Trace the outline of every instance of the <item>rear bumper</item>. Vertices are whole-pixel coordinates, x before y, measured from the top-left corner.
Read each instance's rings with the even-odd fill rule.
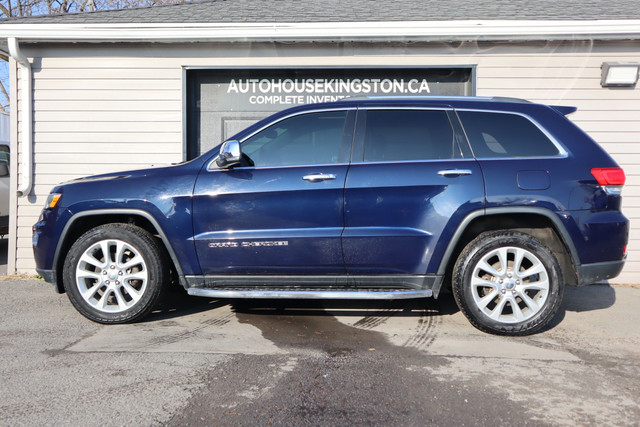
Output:
[[[622,260],[603,262],[598,263],[584,264],[578,267],[578,284],[579,286],[592,284],[613,278],[618,276],[623,269],[626,259],[622,259]]]

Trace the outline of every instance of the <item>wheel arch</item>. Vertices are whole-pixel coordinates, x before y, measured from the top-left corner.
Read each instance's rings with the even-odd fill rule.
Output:
[[[511,207],[507,208],[490,208],[473,212],[465,217],[456,230],[447,247],[438,269],[438,275],[447,278],[451,278],[451,272],[457,258],[467,244],[480,233],[486,231],[507,230],[522,231],[535,237],[547,244],[557,257],[565,276],[564,279],[566,284],[578,284],[578,273],[580,265],[580,259],[576,248],[567,230],[555,213],[545,208],[533,207]]]
[[[158,235],[172,262],[180,282],[184,287],[184,274],[171,244],[159,223],[152,215],[145,211],[134,209],[100,209],[80,212],[73,215],[62,230],[54,256],[53,267],[56,273],[56,289],[58,293],[64,293],[62,273],[62,266],[67,252],[76,239],[87,231],[100,225],[116,223],[123,223],[132,224],[144,229],[154,235]]]

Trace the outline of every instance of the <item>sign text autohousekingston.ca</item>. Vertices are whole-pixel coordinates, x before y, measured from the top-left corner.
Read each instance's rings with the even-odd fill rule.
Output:
[[[424,79],[401,79],[354,78],[336,79],[309,78],[305,79],[232,79],[229,83],[226,94],[244,94],[249,95],[249,103],[253,105],[276,104],[299,104],[335,101],[350,96],[377,94],[398,95],[425,95],[431,93],[428,81]]]

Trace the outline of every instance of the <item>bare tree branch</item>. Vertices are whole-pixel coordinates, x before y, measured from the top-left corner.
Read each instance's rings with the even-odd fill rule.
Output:
[[[99,10],[112,10],[152,6],[186,2],[192,0],[0,0],[0,18],[22,17],[43,15],[87,12]],[[8,109],[10,104],[8,91],[5,89],[9,87],[8,74],[3,72],[7,69],[6,61],[9,59],[0,55],[0,110],[5,111]]]
[[[8,8],[4,6],[4,5],[0,3],[0,12],[6,16],[7,17],[11,17],[11,6],[10,3]]]
[[[8,107],[8,103],[10,98],[8,93],[2,81],[0,81],[0,90],[4,96],[5,100],[6,98],[7,103],[6,105],[2,105],[2,103],[0,103],[0,109],[3,111],[8,111],[4,108],[7,107]]]

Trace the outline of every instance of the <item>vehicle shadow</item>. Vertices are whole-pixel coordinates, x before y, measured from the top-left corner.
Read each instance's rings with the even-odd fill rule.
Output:
[[[180,287],[176,286],[170,289],[165,293],[155,309],[147,316],[136,323],[144,323],[183,317],[202,312],[216,309],[229,304],[229,301],[216,299],[197,297],[188,295],[185,290]]]
[[[285,313],[290,316],[331,316],[360,317],[379,315],[380,311],[393,312],[393,316],[406,317],[420,317],[426,314],[433,315],[450,315],[459,311],[451,293],[443,293],[439,299],[427,298],[400,300],[337,300],[277,299],[214,299],[190,296],[183,290],[178,288],[168,291],[155,310],[140,322],[150,322],[191,315],[229,305],[234,313],[260,315],[281,314]]]
[[[452,314],[458,311],[455,301],[446,299],[421,298],[419,299],[375,301],[368,300],[235,300],[231,302],[232,311],[239,313],[260,315],[279,314],[286,314],[290,316],[329,316],[356,317],[379,316],[381,311],[397,317],[418,317],[423,316],[427,313],[431,315],[445,315]]]
[[[428,298],[401,300],[372,301],[368,300],[330,300],[264,299],[257,300],[243,299],[214,299],[189,296],[180,287],[167,293],[155,311],[141,322],[149,322],[186,316],[222,307],[228,305],[234,313],[261,315],[285,314],[289,316],[329,316],[358,317],[379,316],[382,310],[390,315],[401,317],[444,316],[456,314],[459,310],[451,293],[443,292],[438,299]],[[555,317],[544,330],[552,329],[563,321],[567,311],[581,312],[605,309],[612,306],[616,300],[615,289],[608,284],[578,287],[570,286],[565,287],[563,302]]]
[[[549,330],[554,328],[561,323],[565,316],[567,311],[574,312],[585,312],[606,309],[614,305],[616,298],[616,290],[612,286],[608,284],[596,284],[584,286],[565,286],[563,301],[555,317],[547,326],[544,330]]]

